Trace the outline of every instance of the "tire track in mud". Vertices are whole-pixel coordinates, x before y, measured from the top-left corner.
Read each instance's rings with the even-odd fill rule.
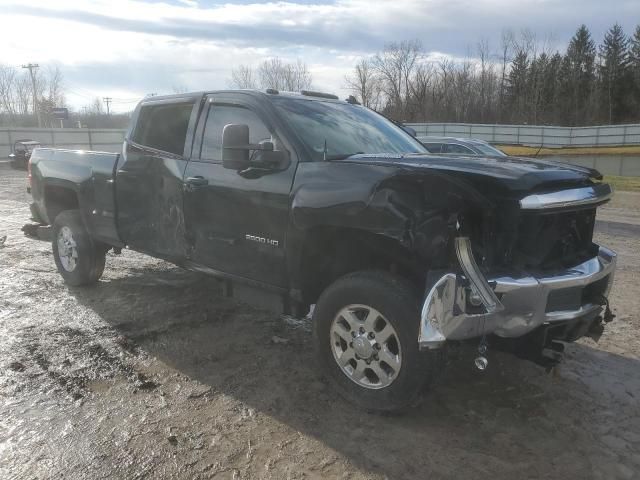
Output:
[[[145,357],[136,344],[114,330],[106,328],[91,332],[71,327],[65,326],[55,330],[36,331],[33,336],[24,331],[16,340],[20,348],[12,355],[14,359],[9,363],[8,368],[17,374],[27,377],[24,387],[41,392],[50,390],[63,392],[72,400],[82,399],[90,393],[89,383],[98,380],[111,380],[120,377],[137,390],[148,391],[156,389],[160,384],[147,377],[147,375],[136,370],[135,363]],[[105,347],[105,342],[112,342],[113,346]]]

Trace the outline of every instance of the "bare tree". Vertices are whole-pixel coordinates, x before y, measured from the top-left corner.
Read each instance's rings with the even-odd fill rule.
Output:
[[[376,76],[370,60],[366,58],[362,58],[356,65],[352,74],[345,76],[346,87],[356,96],[365,107],[375,109],[379,108],[381,91],[380,90],[379,80]]]
[[[501,36],[501,46],[500,55],[501,69],[500,78],[499,97],[498,114],[497,118],[499,122],[502,117],[505,105],[505,97],[507,76],[509,65],[512,60],[512,55],[515,38],[512,30],[503,30]]]
[[[293,64],[287,64],[284,71],[285,86],[285,90],[292,91],[299,91],[312,88],[312,76],[305,63],[299,59]]]
[[[172,92],[176,94],[180,94],[187,93],[189,90],[187,86],[183,84],[179,83],[178,84],[174,84],[172,87]]]
[[[88,106],[87,107],[87,112],[93,115],[102,115],[104,114],[104,110],[102,100],[99,98],[95,98],[92,103]]]
[[[236,68],[232,69],[232,77],[230,83],[232,88],[247,89],[253,89],[258,88],[257,84],[256,77],[254,70],[251,66],[241,64]]]
[[[0,109],[9,114],[13,119],[16,114],[15,96],[15,92],[17,80],[17,73],[15,68],[1,65],[0,68]]]
[[[264,61],[256,68],[246,65],[241,65],[232,70],[232,76],[230,82],[230,86],[234,88],[271,88],[279,90],[294,91],[298,91],[311,88],[312,82],[312,76],[306,64],[299,59],[294,63],[287,63],[276,57],[275,57]]]
[[[386,45],[381,53],[377,54],[373,59],[373,65],[380,80],[381,91],[385,94],[391,113],[399,118],[405,117],[410,90],[410,83],[419,60],[423,55],[421,42],[417,40],[406,40],[401,42],[392,42]]]
[[[261,63],[258,67],[258,74],[260,85],[264,88],[271,88],[279,90],[284,90],[285,84],[284,73],[285,67],[283,62],[278,56]]]
[[[485,122],[485,115],[490,107],[490,97],[492,88],[493,74],[493,65],[489,59],[490,55],[489,42],[487,39],[482,39],[477,46],[477,50],[480,62],[479,93],[478,105],[479,109],[479,118],[481,122]]]
[[[416,68],[410,84],[411,106],[411,110],[409,113],[409,119],[413,120],[426,117],[429,113],[431,94],[433,87],[435,75],[433,64],[422,62]]]

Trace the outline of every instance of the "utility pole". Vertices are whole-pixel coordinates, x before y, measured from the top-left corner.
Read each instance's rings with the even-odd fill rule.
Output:
[[[40,65],[30,63],[26,65],[22,65],[22,68],[25,68],[29,70],[31,80],[32,84],[33,102],[33,110],[37,117],[38,127],[41,128],[41,118],[40,113],[37,102],[36,78],[34,72]]]
[[[112,101],[112,97],[103,97],[103,101],[106,103],[107,113],[108,117],[110,114],[110,104]]]

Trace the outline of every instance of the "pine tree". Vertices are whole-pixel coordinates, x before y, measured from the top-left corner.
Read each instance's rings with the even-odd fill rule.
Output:
[[[604,109],[604,118],[608,118],[608,123],[612,124],[624,119],[628,113],[628,104],[630,87],[632,82],[631,72],[629,68],[629,41],[620,25],[616,23],[605,35],[603,43],[599,48],[600,62],[599,70],[601,99]]]
[[[565,59],[564,72],[567,77],[563,79],[564,87],[564,94],[568,96],[568,106],[567,117],[571,125],[587,124],[593,116],[593,109],[592,105],[595,88],[595,65],[596,49],[595,44],[587,27],[583,24],[578,29],[569,43]]]
[[[544,116],[545,108],[544,95],[546,75],[549,65],[550,60],[548,54],[544,52],[541,55],[533,59],[530,66],[528,78],[529,90],[528,94],[529,104],[529,118],[532,124],[538,124]]]
[[[629,68],[631,72],[631,78],[630,93],[632,100],[632,120],[638,120],[638,112],[640,112],[640,25],[638,25],[635,30],[633,37],[630,39],[629,56]]]
[[[506,91],[507,103],[510,107],[512,121],[521,122],[526,122],[526,114],[528,74],[530,64],[527,53],[521,49],[516,54],[513,60],[507,79],[507,87]]]
[[[562,56],[558,51],[550,57],[543,74],[541,98],[542,111],[540,117],[542,123],[547,124],[556,122],[559,114],[558,103],[558,98],[560,94],[560,85],[559,81],[562,62]]]

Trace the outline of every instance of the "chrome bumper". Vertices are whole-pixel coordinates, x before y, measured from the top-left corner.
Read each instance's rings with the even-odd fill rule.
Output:
[[[446,273],[433,286],[427,295],[423,304],[418,342],[421,349],[432,349],[441,347],[447,340],[463,340],[493,334],[503,337],[519,337],[542,325],[575,319],[592,314],[597,316],[603,308],[600,303],[587,302],[572,310],[549,310],[549,295],[554,291],[578,287],[585,287],[608,276],[602,294],[607,295],[611,286],[616,263],[616,253],[600,246],[598,255],[581,264],[551,276],[503,276],[486,279],[475,263],[468,238],[457,238],[456,243],[456,252],[464,274]],[[484,313],[467,313],[470,294],[483,305]]]

